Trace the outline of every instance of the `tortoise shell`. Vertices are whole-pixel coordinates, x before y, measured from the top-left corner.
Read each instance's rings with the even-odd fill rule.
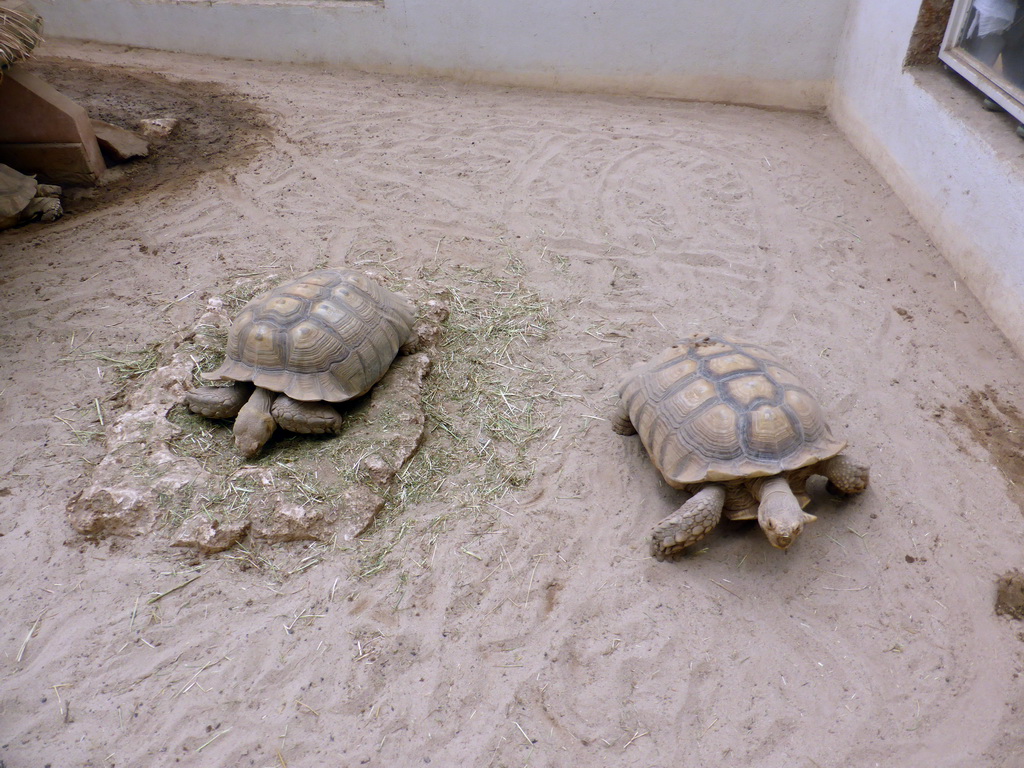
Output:
[[[247,381],[272,391],[281,392],[296,400],[341,402],[364,394],[384,375],[400,348],[411,337],[415,310],[408,300],[384,288],[366,276],[348,269],[319,270],[285,283],[246,304],[230,327],[225,362],[207,378]]]
[[[762,347],[713,336],[698,336],[676,343],[630,374],[620,389],[622,403],[651,458],[671,486],[680,487],[703,482],[718,482],[773,475],[807,466],[837,455],[846,444],[833,438],[818,402],[783,363]]]
[[[33,177],[24,175],[6,165],[0,164],[0,219],[15,218],[32,200],[36,194],[37,182]]]

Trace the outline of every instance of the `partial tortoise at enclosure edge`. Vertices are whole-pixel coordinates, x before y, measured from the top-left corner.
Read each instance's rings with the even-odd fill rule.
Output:
[[[231,324],[224,363],[204,378],[235,381],[231,386],[200,387],[185,394],[190,411],[212,418],[235,418],[234,433],[236,447],[246,457],[256,456],[278,426],[304,434],[341,433],[342,417],[332,405],[361,396],[383,377],[399,351],[411,351],[417,342],[413,327],[415,310],[411,302],[360,273],[345,269],[324,269],[295,278],[250,301]]]
[[[628,374],[619,391],[620,396],[611,427],[621,435],[639,434],[649,456],[670,486],[695,494],[677,511],[660,521],[652,531],[651,554],[659,560],[676,557],[709,533],[724,515],[734,520],[757,519],[772,545],[785,550],[799,537],[805,523],[817,518],[802,511],[809,501],[805,484],[812,475],[826,476],[830,493],[853,494],[866,490],[870,470],[840,454],[847,444],[833,437],[818,401],[783,363],[764,348],[723,337],[699,335],[678,342]]]
[[[26,222],[35,221],[51,222],[63,216],[63,208],[60,200],[61,188],[54,185],[39,184],[34,177],[23,174],[4,164],[0,164],[0,231]]]

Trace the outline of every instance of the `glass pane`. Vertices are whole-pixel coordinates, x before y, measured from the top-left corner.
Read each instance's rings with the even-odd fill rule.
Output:
[[[971,8],[964,26],[960,44],[964,50],[980,62],[1019,88],[1024,88],[1024,0],[972,0]]]

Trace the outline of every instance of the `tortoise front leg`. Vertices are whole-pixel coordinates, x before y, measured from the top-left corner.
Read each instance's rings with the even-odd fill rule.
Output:
[[[820,463],[816,471],[828,479],[827,491],[834,494],[856,494],[864,491],[868,485],[869,479],[869,467],[855,463],[845,456],[841,454]]]
[[[258,454],[261,449],[274,433],[277,425],[271,413],[271,405],[276,394],[258,386],[249,399],[238,413],[234,426],[234,436],[236,447],[243,456],[250,458]]]
[[[708,534],[718,523],[721,517],[726,495],[723,485],[711,484],[704,487],[677,510],[677,512],[661,520],[652,530],[651,553],[657,560],[674,559],[680,555],[686,547],[691,546]]]

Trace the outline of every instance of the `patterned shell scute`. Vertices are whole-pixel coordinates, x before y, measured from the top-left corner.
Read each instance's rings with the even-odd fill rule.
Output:
[[[806,466],[838,454],[846,444],[833,438],[816,398],[804,389],[797,377],[766,349],[720,337],[699,336],[678,342],[632,373],[619,390],[630,418],[655,465],[672,486],[772,475]]]
[[[361,273],[340,269],[316,271],[283,284],[246,304],[230,328],[225,362],[209,378],[248,381],[272,391],[283,392],[296,400],[341,402],[364,394],[384,375],[403,343],[411,336],[415,308],[406,299],[389,291]]]

